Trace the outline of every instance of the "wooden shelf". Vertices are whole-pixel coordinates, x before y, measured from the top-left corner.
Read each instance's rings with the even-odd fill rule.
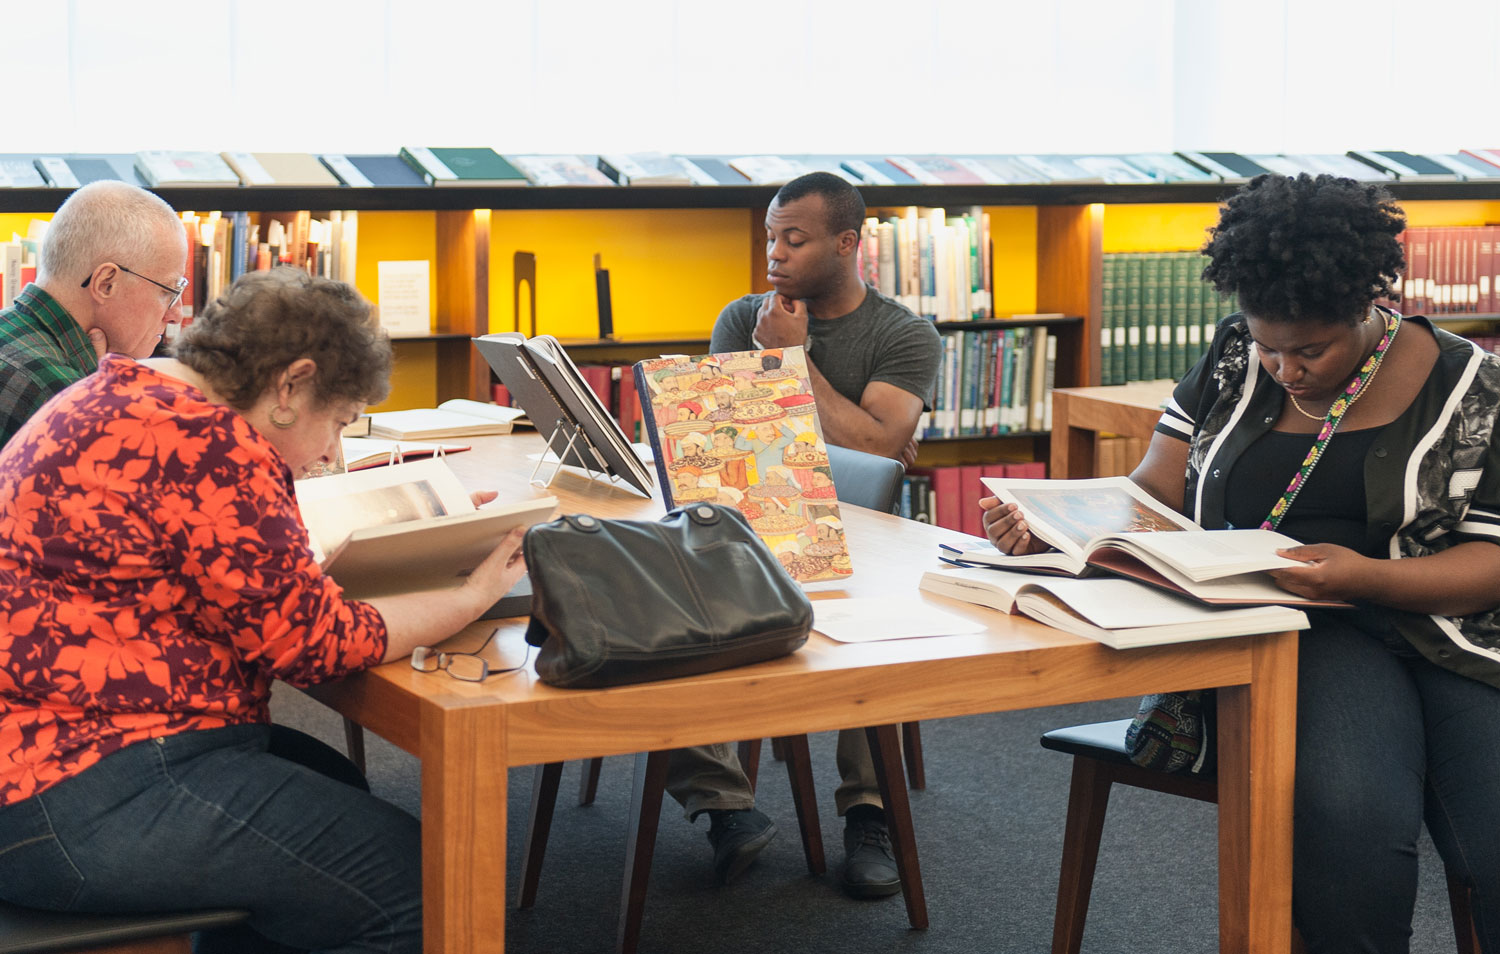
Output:
[[[401,187],[350,188],[248,187],[167,188],[153,190],[176,209],[263,211],[351,209],[355,210],[588,209],[658,209],[765,208],[777,190],[774,186],[739,186],[525,187]],[[869,208],[910,205],[953,206],[1021,206],[1115,204],[1210,203],[1222,201],[1239,188],[1239,183],[1179,183],[1171,184],[1062,184],[947,186],[860,186],[860,190]],[[1485,181],[1381,183],[1397,200],[1500,200],[1500,180]],[[71,189],[0,189],[0,212],[55,212]]]

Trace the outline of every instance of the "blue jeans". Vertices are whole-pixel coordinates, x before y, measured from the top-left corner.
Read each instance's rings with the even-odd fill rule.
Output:
[[[1311,954],[1358,952],[1394,954],[1408,952],[1417,886],[1417,840],[1424,817],[1439,854],[1473,889],[1475,918],[1485,954],[1500,951],[1500,690],[1439,667],[1410,649],[1377,610],[1347,615],[1319,614],[1300,640],[1294,832],[1294,918]]]
[[[140,742],[112,754],[86,770],[24,801],[0,809],[0,896],[13,903],[59,911],[116,912],[233,908],[250,910],[250,928],[276,945],[333,952],[421,952],[420,824],[408,814],[354,786],[325,765],[321,772],[272,753],[272,728],[262,725],[242,725]],[[246,940],[231,933],[200,938],[199,951],[240,949]]]

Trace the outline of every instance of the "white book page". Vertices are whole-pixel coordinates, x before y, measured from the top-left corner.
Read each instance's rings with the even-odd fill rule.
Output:
[[[983,484],[1003,502],[1016,503],[1036,536],[1081,562],[1086,546],[1092,539],[1108,534],[1171,531],[1201,529],[1189,519],[1158,502],[1126,477],[1060,480],[982,477]]]
[[[1110,578],[1080,580],[1064,578],[1031,580],[1021,591],[1038,589],[1050,592],[1078,614],[1097,626],[1107,629],[1128,629],[1189,623],[1221,623],[1240,616],[1260,616],[1278,607],[1213,608],[1131,580]]]
[[[458,478],[442,459],[432,459],[297,481],[296,494],[303,521],[308,531],[315,557],[320,563],[357,529],[474,511],[475,507]]]
[[[512,422],[524,415],[524,411],[520,409],[481,402],[468,399],[450,399],[439,404],[437,409],[459,413],[501,422]]]
[[[985,624],[937,610],[930,604],[913,597],[867,597],[819,600],[814,601],[814,629],[831,639],[846,643],[945,635],[958,635],[982,632],[986,628]]]
[[[1159,568],[1159,559],[1196,582],[1273,569],[1303,566],[1301,562],[1277,555],[1274,550],[1299,546],[1300,542],[1275,531],[1252,528],[1218,530],[1184,533],[1126,535],[1112,535],[1104,540],[1117,540],[1148,563]]]

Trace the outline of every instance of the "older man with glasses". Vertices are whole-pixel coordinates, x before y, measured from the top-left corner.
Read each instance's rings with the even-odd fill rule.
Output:
[[[45,402],[68,385],[93,372],[106,350],[141,358],[151,354],[168,326],[181,320],[180,299],[188,281],[183,275],[187,254],[185,232],[172,208],[150,192],[118,181],[99,181],[78,189],[59,208],[44,237],[36,282],[23,289],[10,308],[0,311],[0,444],[6,443]]]

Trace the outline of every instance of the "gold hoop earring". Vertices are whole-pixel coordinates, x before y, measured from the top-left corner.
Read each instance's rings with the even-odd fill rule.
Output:
[[[278,428],[283,429],[289,428],[296,424],[298,417],[296,409],[278,406],[272,408],[269,414],[270,422]],[[289,415],[289,419],[282,420],[277,416],[279,411]]]

